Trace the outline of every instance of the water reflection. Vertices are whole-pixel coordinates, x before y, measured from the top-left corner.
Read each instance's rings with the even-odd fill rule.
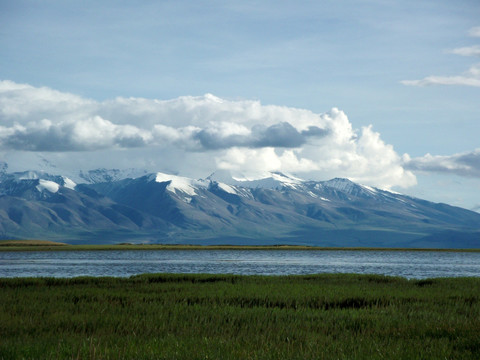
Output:
[[[406,251],[323,251],[261,250],[207,250],[125,251],[73,251],[37,252],[0,252],[0,277],[45,277],[106,276],[125,277],[142,273],[223,273],[253,275],[285,275],[323,273],[343,273],[380,274],[412,278],[480,276],[480,253],[458,252],[440,252],[430,251],[426,252]]]

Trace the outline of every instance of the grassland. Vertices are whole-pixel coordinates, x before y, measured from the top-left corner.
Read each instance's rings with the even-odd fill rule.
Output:
[[[223,275],[158,275],[138,275],[130,278],[76,278],[70,279],[36,278],[0,279],[0,358],[5,359],[480,359],[480,278],[416,280],[369,275],[324,275],[269,277]]]
[[[324,247],[293,245],[199,245],[177,244],[132,244],[128,243],[110,244],[103,244],[75,245],[58,242],[39,240],[0,240],[0,251],[91,251],[132,250],[318,250],[322,251],[335,250],[356,251],[360,250],[369,251],[439,251],[462,252],[480,252],[480,249],[452,249],[408,248],[380,248],[338,247]]]
[[[52,241],[44,240],[0,240],[0,249],[16,248],[29,247],[49,247],[68,246],[68,244],[66,243]]]

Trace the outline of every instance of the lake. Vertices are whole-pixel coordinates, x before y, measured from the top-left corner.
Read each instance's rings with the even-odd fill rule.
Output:
[[[340,273],[379,274],[418,279],[436,277],[480,276],[480,253],[476,252],[401,251],[346,251],[339,250],[319,251],[273,250],[174,250],[134,251],[123,250],[119,251],[52,251],[0,252],[0,277],[56,277],[105,276],[124,277],[144,273],[222,273],[252,275],[293,275],[323,273]]]

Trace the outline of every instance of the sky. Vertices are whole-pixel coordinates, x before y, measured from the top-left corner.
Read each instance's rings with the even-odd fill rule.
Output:
[[[0,0],[0,161],[7,162],[9,171],[39,169],[59,172],[100,168],[143,168],[202,179],[221,168],[240,178],[260,178],[270,171],[280,171],[308,180],[327,180],[334,177],[345,177],[361,183],[480,211],[480,3],[476,0],[451,0],[239,1],[120,1]]]

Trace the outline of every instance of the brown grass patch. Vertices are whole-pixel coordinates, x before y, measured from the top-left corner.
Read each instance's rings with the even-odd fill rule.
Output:
[[[68,245],[65,243],[58,242],[43,240],[1,240],[0,242],[0,246],[61,246]]]

